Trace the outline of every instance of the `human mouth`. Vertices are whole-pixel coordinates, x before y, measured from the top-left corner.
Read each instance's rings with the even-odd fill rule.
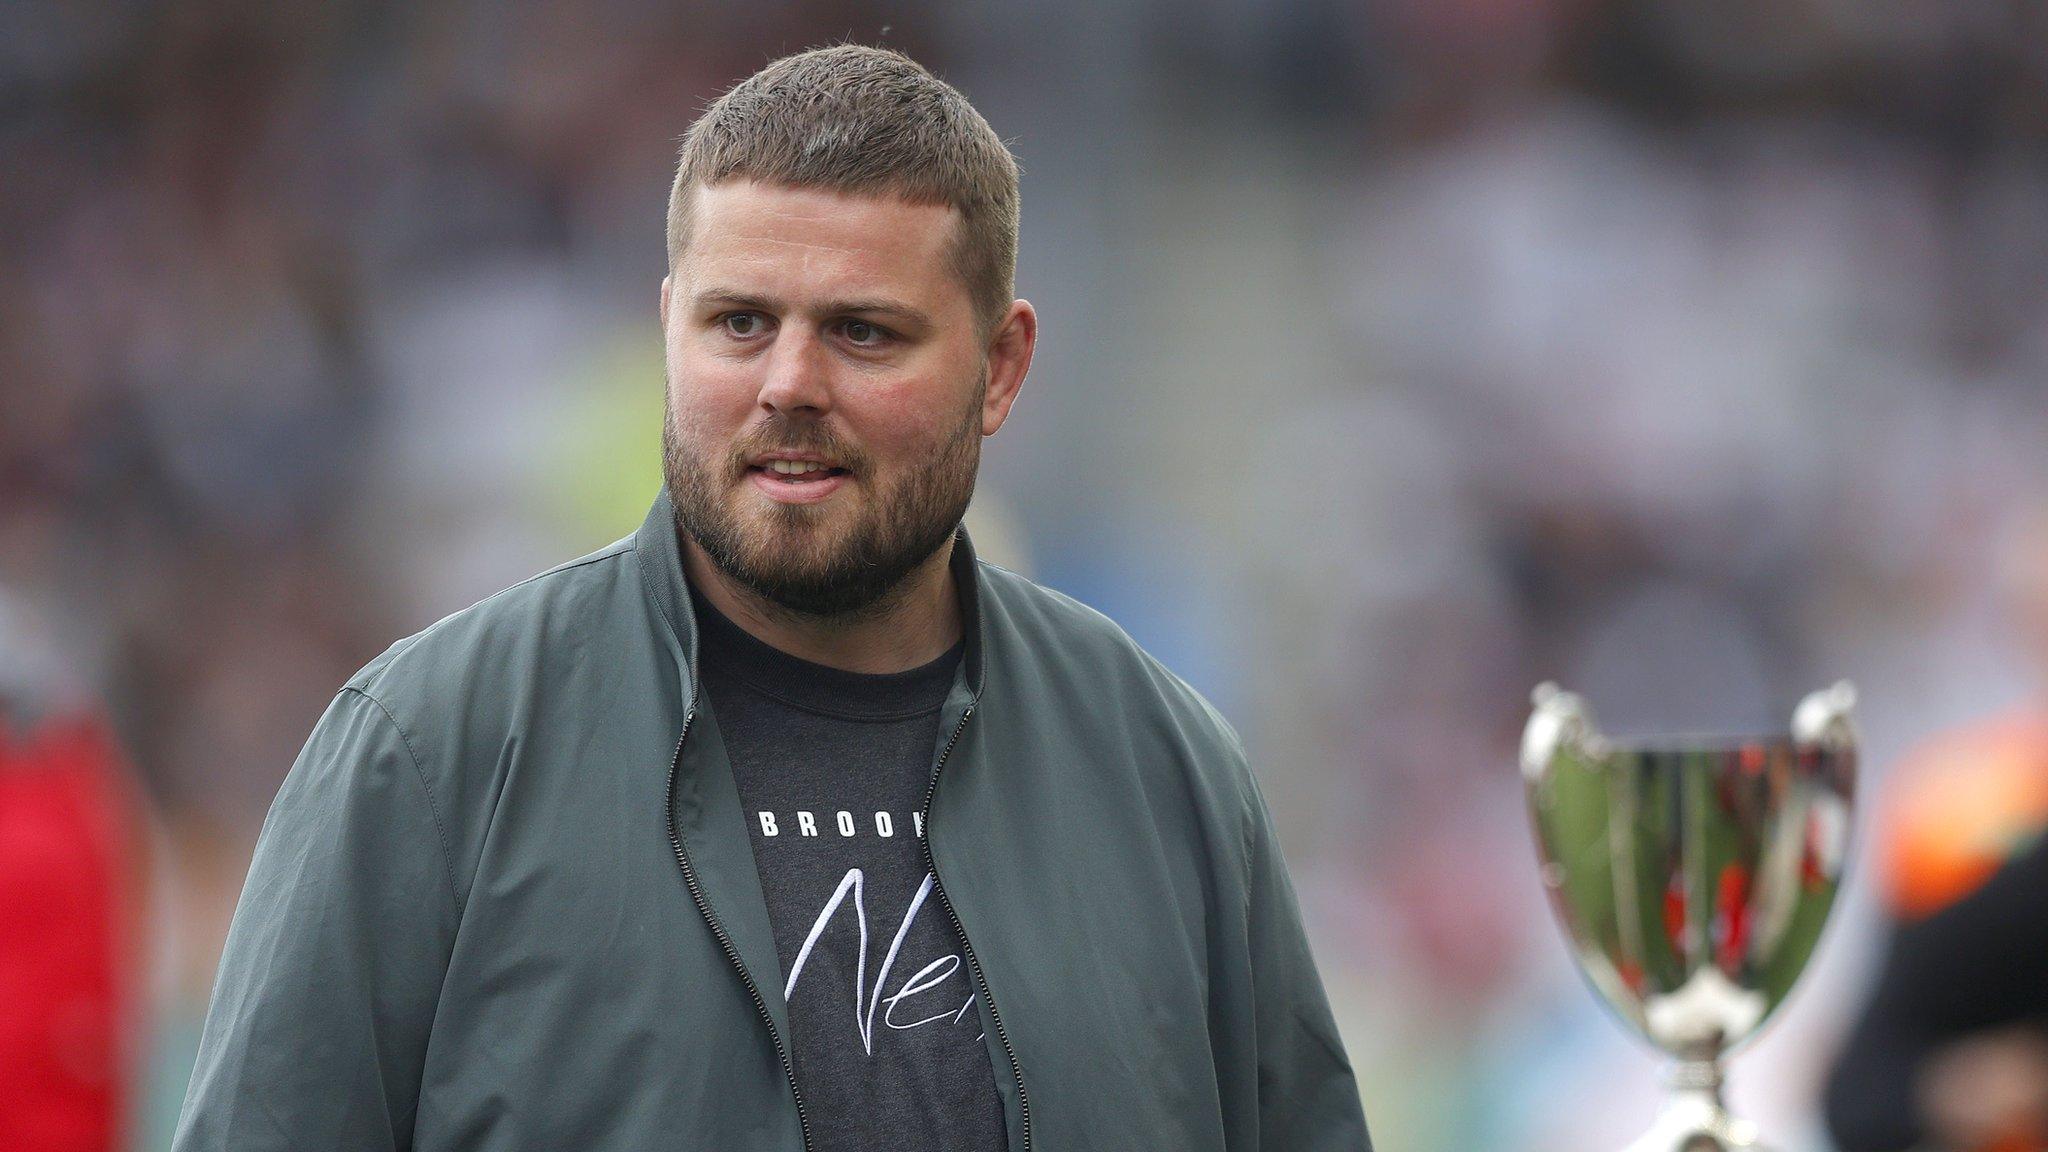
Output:
[[[808,459],[773,458],[754,465],[792,479],[819,479],[833,473],[844,473],[846,469],[834,465],[828,461]]]
[[[748,466],[748,478],[755,488],[777,502],[794,504],[811,503],[824,499],[841,486],[849,474],[847,469],[821,460],[799,460],[784,458],[773,458]]]

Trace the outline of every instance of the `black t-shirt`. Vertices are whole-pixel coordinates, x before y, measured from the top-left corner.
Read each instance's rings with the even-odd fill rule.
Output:
[[[730,757],[776,942],[789,1018],[791,1056],[816,1150],[987,1152],[1005,1149],[1006,1137],[975,984],[962,944],[933,887],[923,859],[921,809],[937,745],[939,711],[964,650],[964,641],[931,663],[898,674],[870,675],[825,667],[787,654],[746,633],[693,590],[704,682]]]

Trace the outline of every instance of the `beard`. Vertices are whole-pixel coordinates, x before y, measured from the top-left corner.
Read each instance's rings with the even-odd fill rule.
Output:
[[[777,412],[722,455],[686,444],[670,402],[664,401],[663,466],[678,529],[696,542],[715,569],[771,607],[804,618],[850,620],[881,614],[913,571],[937,552],[956,531],[973,496],[979,457],[979,414],[988,381],[985,370],[972,403],[939,450],[912,461],[894,483],[881,490],[866,456],[814,422],[796,422]],[[815,505],[762,502],[738,491],[747,478],[747,458],[773,448],[815,453],[839,462],[863,497],[855,508],[836,507],[830,498]]]

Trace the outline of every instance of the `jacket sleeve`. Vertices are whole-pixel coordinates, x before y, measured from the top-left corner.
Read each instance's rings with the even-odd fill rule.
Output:
[[[1296,894],[1288,873],[1271,816],[1255,777],[1248,772],[1248,936],[1257,1038],[1260,1148],[1272,1152],[1370,1152],[1371,1144],[1354,1075],[1305,936]]]
[[[254,1152],[291,1149],[400,1150],[410,1147],[426,1043],[459,914],[433,796],[404,736],[379,701],[345,688],[328,707],[280,788],[262,828],[217,972],[196,1063],[172,1146],[175,1152]]]

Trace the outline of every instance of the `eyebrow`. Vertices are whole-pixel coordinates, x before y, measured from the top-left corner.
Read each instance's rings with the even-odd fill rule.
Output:
[[[820,315],[865,314],[894,317],[913,326],[930,327],[933,322],[927,313],[908,304],[884,299],[851,299],[823,302],[815,311]],[[720,287],[713,287],[697,293],[693,299],[698,308],[719,304],[772,312],[784,310],[784,303],[771,297]]]

